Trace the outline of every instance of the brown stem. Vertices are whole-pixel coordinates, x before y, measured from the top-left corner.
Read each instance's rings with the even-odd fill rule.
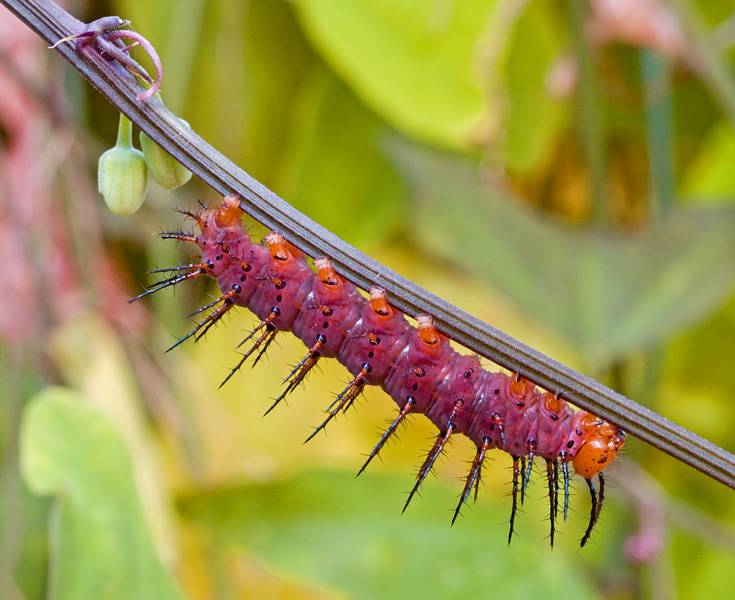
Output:
[[[423,313],[432,315],[443,332],[469,349],[555,393],[559,393],[576,405],[612,422],[637,437],[731,488],[735,488],[735,456],[662,416],[529,347],[410,282],[343,241],[295,209],[211,146],[191,130],[182,126],[179,119],[154,98],[143,104],[136,99],[141,90],[137,83],[91,48],[79,53],[73,44],[60,44],[56,49],[110,102],[127,116],[157,143],[220,194],[240,194],[243,210],[269,228],[277,230],[310,256],[328,256],[342,275],[364,289],[377,285],[386,289],[394,305],[411,315]],[[62,38],[80,32],[84,25],[50,0],[0,0],[6,6],[50,45]]]

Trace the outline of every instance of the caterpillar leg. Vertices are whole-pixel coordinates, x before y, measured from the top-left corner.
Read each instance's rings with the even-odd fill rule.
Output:
[[[205,273],[204,268],[198,268],[197,270],[181,275],[176,275],[164,280],[157,282],[150,286],[143,292],[128,300],[128,303],[132,303],[154,293],[169,287],[175,286],[185,281],[196,278]]]
[[[358,472],[357,476],[363,473],[372,460],[377,456],[385,444],[401,424],[412,409],[416,402],[414,398],[409,396],[406,403],[397,416],[383,434],[378,442],[370,453],[367,459]]]
[[[265,411],[264,416],[268,414],[289,394],[294,391],[305,378],[308,373],[317,363],[320,357],[319,350],[326,341],[325,335],[319,334],[317,337],[317,342],[310,348],[308,352],[295,366],[283,382],[286,386],[282,393],[276,398],[271,406]]]
[[[236,374],[247,360],[254,352],[259,351],[253,364],[254,367],[262,357],[278,332],[272,322],[280,313],[279,307],[274,307],[268,317],[262,321],[259,325],[238,344],[237,348],[239,348],[253,339],[255,340],[250,348],[242,354],[241,358],[236,365],[232,368],[230,372],[220,384],[218,388],[221,388]]]
[[[589,539],[593,529],[600,515],[604,499],[605,480],[601,473],[599,473],[598,477],[600,489],[599,490],[599,496],[595,489],[592,479],[585,479],[586,482],[590,491],[591,501],[591,508],[588,526],[583,537],[581,538],[580,546],[584,546]]]
[[[346,411],[363,390],[365,385],[365,377],[369,370],[369,365],[364,365],[362,369],[336,397],[327,409],[328,415],[320,425],[316,427],[310,435],[306,439],[303,443],[307,443],[312,439],[321,431],[325,429],[326,425],[341,411]]]
[[[510,545],[514,531],[514,526],[518,503],[517,504],[519,485],[519,477],[523,470],[523,465],[519,465],[519,461],[526,462],[514,455],[513,460],[512,498],[512,506],[509,526],[508,543]]]
[[[490,438],[484,437],[482,445],[478,447],[477,452],[472,464],[457,506],[456,506],[452,520],[452,526],[460,514],[460,509],[467,501],[474,487],[475,491],[475,499],[477,495],[478,484],[481,477],[483,464],[486,457],[487,451],[490,448],[491,442]]]
[[[454,427],[450,420],[446,431],[440,432],[426,458],[420,468],[415,482],[402,509],[402,514],[406,511],[411,501],[425,479],[431,471],[437,459],[444,449],[453,431]]]
[[[214,304],[221,302],[223,304],[213,311],[200,322],[187,334],[176,342],[165,351],[167,353],[173,350],[190,338],[194,337],[195,341],[199,341],[208,331],[212,326],[216,323],[230,310],[234,307],[231,297],[232,295],[228,293],[216,300]],[[205,310],[213,305],[211,302],[200,310]],[[195,314],[202,311],[198,311],[192,314]]]
[[[553,549],[555,532],[555,523],[556,511],[554,483],[554,470],[555,461],[547,460],[546,463],[546,468],[548,489],[549,507],[550,531],[550,545]]]

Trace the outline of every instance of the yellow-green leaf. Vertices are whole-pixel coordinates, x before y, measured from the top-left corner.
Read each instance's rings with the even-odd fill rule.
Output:
[[[50,597],[56,599],[154,599],[181,598],[177,586],[156,555],[151,536],[142,513],[127,449],[111,422],[101,413],[87,404],[80,394],[64,388],[48,388],[33,399],[26,409],[21,430],[21,469],[26,484],[35,494],[56,496],[50,524],[51,550],[51,568]]]
[[[236,546],[257,556],[281,574],[341,592],[345,597],[362,599],[527,598],[563,598],[567,600],[597,597],[587,580],[578,571],[580,563],[564,552],[549,552],[543,539],[548,524],[541,519],[548,507],[537,488],[533,501],[528,500],[511,547],[507,543],[509,500],[496,490],[489,491],[475,506],[466,506],[465,514],[453,528],[449,525],[458,490],[431,480],[424,486],[422,497],[417,498],[403,517],[399,508],[412,475],[376,475],[367,473],[356,480],[352,472],[311,471],[281,482],[265,485],[231,486],[186,498],[181,505],[183,515],[211,533],[218,546],[215,551],[224,553]],[[584,518],[569,520],[558,543],[576,546]],[[507,468],[502,460],[492,460],[493,469]],[[581,495],[576,506],[584,506]],[[605,535],[615,534],[610,528]],[[542,560],[531,559],[541,554]]]
[[[398,128],[415,137],[452,148],[469,147],[481,137],[485,118],[490,112],[485,96],[487,76],[482,40],[494,15],[498,0],[465,0],[458,2],[415,0],[364,0],[357,2],[326,0],[297,0],[296,6],[307,34],[332,66],[349,84],[367,104]]]

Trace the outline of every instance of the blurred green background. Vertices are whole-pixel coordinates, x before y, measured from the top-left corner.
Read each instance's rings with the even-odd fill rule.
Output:
[[[735,556],[735,505],[731,491],[633,439],[610,473],[609,500],[591,544],[581,552],[577,546],[590,507],[582,485],[576,482],[572,515],[549,551],[545,483],[533,481],[511,547],[506,547],[510,459],[494,452],[480,499],[452,529],[449,522],[473,448],[458,438],[405,517],[398,513],[433,429],[419,417],[358,481],[353,475],[395,407],[381,391],[369,390],[357,409],[307,446],[303,440],[348,376],[338,364],[326,363],[284,407],[264,419],[262,413],[303,348],[289,335],[279,336],[266,361],[217,390],[217,385],[238,358],[234,349],[254,319],[241,310],[201,341],[165,355],[162,351],[192,324],[183,316],[207,301],[215,287],[200,282],[131,306],[125,302],[146,282],[145,270],[190,261],[191,248],[159,240],[155,232],[182,226],[175,209],[217,203],[216,195],[195,180],[174,194],[151,185],[144,210],[125,220],[108,214],[95,188],[96,157],[113,143],[118,117],[108,104],[6,10],[0,9],[0,251],[4,259],[0,340],[2,431],[0,598],[106,598],[719,598],[731,595]],[[85,22],[108,14],[122,15],[156,46],[165,64],[163,99],[201,135],[309,216],[424,287],[559,360],[569,363],[728,449],[735,449],[735,294],[735,10],[730,0],[160,0],[64,3]]]

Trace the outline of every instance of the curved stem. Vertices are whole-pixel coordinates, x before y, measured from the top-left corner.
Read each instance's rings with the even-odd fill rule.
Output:
[[[414,284],[359,251],[301,213],[253,178],[191,130],[184,127],[176,116],[154,98],[144,103],[136,99],[142,88],[92,49],[81,54],[70,44],[61,44],[56,49],[118,110],[124,113],[160,146],[220,194],[239,194],[242,209],[265,226],[283,233],[286,238],[312,257],[328,256],[341,274],[365,290],[377,284],[387,291],[393,305],[411,315],[423,313],[432,315],[438,327],[452,339],[510,371],[519,373],[543,388],[562,395],[574,404],[612,422],[637,437],[731,488],[735,488],[735,456],[714,444],[664,417],[529,347]],[[7,7],[49,44],[81,30],[84,25],[50,0],[0,0]]]
[[[162,64],[157,52],[151,43],[144,37],[137,32],[126,30],[116,30],[111,32],[106,36],[109,41],[114,41],[118,39],[132,39],[144,49],[153,63],[156,71],[156,78],[152,83],[151,87],[139,94],[137,98],[141,101],[145,101],[156,94],[161,87],[163,76]]]

